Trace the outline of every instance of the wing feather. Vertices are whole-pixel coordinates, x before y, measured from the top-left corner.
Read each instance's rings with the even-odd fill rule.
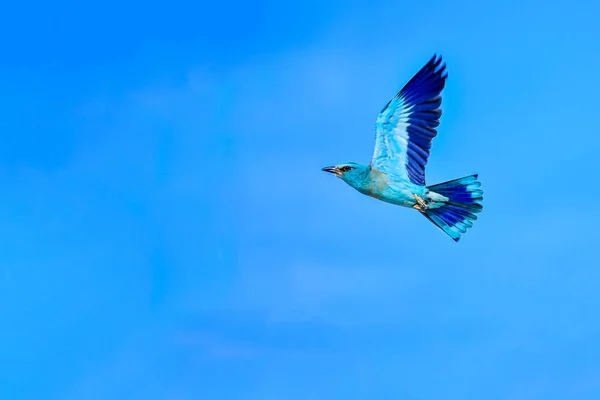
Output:
[[[428,63],[418,72],[411,79],[386,105],[379,114],[376,124],[376,141],[371,165],[375,168],[398,176],[419,185],[425,185],[425,167],[427,163],[433,138],[437,135],[437,129],[442,112],[440,108],[442,101],[441,93],[444,87],[447,76],[446,70],[441,58],[434,55]]]

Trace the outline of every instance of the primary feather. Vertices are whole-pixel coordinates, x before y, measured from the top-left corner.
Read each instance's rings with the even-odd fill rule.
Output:
[[[442,100],[440,94],[445,85],[446,76],[445,64],[441,64],[441,58],[434,56],[387,104],[380,113],[376,122],[376,138],[374,151],[371,164],[376,168],[386,172],[393,173],[418,185],[425,186],[425,167],[427,163],[432,140],[437,134],[436,128],[439,124],[439,119],[442,114],[440,107]]]

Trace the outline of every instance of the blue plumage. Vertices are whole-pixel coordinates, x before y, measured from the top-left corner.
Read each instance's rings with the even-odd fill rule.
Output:
[[[398,164],[394,167],[403,177],[418,185],[425,185],[425,176],[424,172],[427,162],[432,139],[437,135],[436,127],[439,126],[439,119],[443,113],[440,109],[442,99],[440,95],[445,85],[445,81],[447,77],[445,65],[441,63],[441,57],[434,56],[397,94],[381,111],[376,124],[377,129],[373,165],[381,169],[392,168],[388,162],[389,158],[398,159]],[[390,145],[390,140],[404,139],[397,149]]]
[[[441,57],[433,56],[430,60],[383,108],[376,121],[376,137],[372,160],[369,165],[348,163],[322,169],[335,174],[359,192],[392,204],[415,208],[456,241],[472,226],[477,214],[482,210],[483,191],[479,189],[480,184],[477,180],[477,174],[435,185],[425,186],[425,167],[429,158],[432,141],[436,136],[441,114],[441,94],[447,78],[446,66],[442,62]]]
[[[482,209],[483,191],[478,188],[482,185],[477,181],[478,175],[473,175],[434,185],[428,186],[429,190],[445,197],[448,199],[441,207],[437,208],[428,209],[423,212],[423,215],[452,237],[457,242],[460,238],[461,234],[466,232],[467,229],[473,226],[472,221],[477,220],[477,215]]]

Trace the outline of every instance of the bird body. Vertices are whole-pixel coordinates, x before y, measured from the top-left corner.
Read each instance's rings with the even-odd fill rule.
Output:
[[[406,180],[391,174],[373,168],[369,165],[351,163],[352,170],[340,176],[346,183],[361,193],[366,195],[389,203],[406,207],[413,207],[416,203],[414,193],[422,197],[428,192],[426,187],[416,185]]]
[[[334,174],[361,193],[385,202],[400,206],[414,208],[456,241],[472,226],[477,214],[482,210],[483,191],[479,189],[481,185],[476,174],[435,185],[426,186],[424,169],[428,159],[432,140],[438,134],[435,128],[439,125],[441,98],[441,93],[446,81],[445,65],[441,65],[441,59],[434,56],[398,93],[381,111],[376,121],[376,140],[373,156],[370,164],[346,163],[322,169]]]

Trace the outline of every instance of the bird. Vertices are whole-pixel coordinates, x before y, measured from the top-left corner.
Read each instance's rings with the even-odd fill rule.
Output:
[[[359,192],[363,194],[388,203],[417,210],[421,214],[457,242],[477,218],[477,214],[482,211],[483,192],[477,173],[472,175],[428,186],[425,179],[425,167],[428,161],[433,140],[437,135],[437,128],[440,123],[442,98],[441,93],[445,86],[448,75],[445,63],[440,55],[434,54],[432,58],[422,67],[382,109],[376,119],[375,140],[372,158],[369,164],[350,162],[322,168],[325,172],[331,173]]]

